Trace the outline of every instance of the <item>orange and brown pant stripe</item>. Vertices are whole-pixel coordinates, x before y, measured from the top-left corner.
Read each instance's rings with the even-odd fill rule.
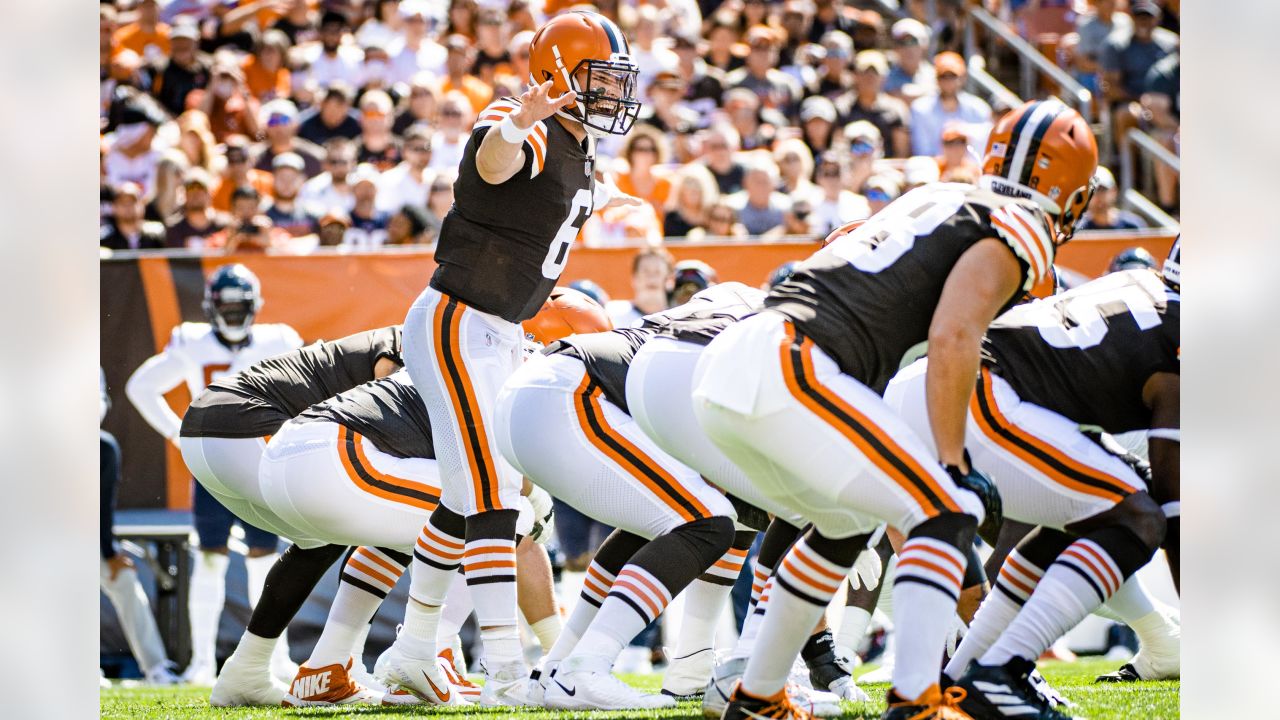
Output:
[[[500,499],[499,476],[496,463],[494,446],[486,430],[480,405],[463,357],[460,330],[462,316],[469,308],[454,298],[442,294],[436,306],[433,318],[433,341],[436,363],[443,377],[445,387],[458,422],[458,429],[471,480],[471,487],[477,511],[481,512],[504,509]]]
[[[980,432],[1003,450],[1029,465],[1035,470],[1066,488],[1117,503],[1137,490],[1119,479],[1079,461],[1010,421],[1001,411],[997,404],[992,385],[991,371],[984,367],[981,372],[978,385],[970,404],[970,412]]]
[[[920,463],[865,414],[859,411],[830,389],[818,382],[814,371],[812,357],[813,341],[800,333],[791,322],[785,322],[785,339],[780,348],[783,379],[792,396],[826,423],[837,430],[882,473],[908,493],[929,518],[944,513],[964,513],[959,506]]]
[[[427,511],[433,511],[439,503],[439,489],[432,486],[378,471],[369,461],[363,447],[362,436],[344,426],[339,426],[338,453],[346,473],[353,483],[362,490],[379,497]]]
[[[713,515],[701,501],[680,484],[678,480],[641,449],[608,424],[600,403],[602,391],[589,375],[585,375],[576,391],[575,406],[580,426],[591,445],[614,461],[675,512],[686,522],[707,518]]]

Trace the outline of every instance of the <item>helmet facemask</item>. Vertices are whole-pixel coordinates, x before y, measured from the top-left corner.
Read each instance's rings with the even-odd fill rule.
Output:
[[[1063,209],[1057,219],[1058,235],[1055,242],[1055,246],[1061,246],[1067,242],[1073,237],[1076,225],[1087,208],[1098,185],[1096,177],[1090,177],[1086,185],[1079,187],[1068,196],[1063,203]]]
[[[567,112],[571,118],[581,123],[590,135],[598,138],[607,135],[626,135],[635,123],[641,104],[636,98],[638,67],[626,56],[614,54],[608,61],[589,59],[582,60],[568,75],[568,83],[577,95],[576,103]]]
[[[203,303],[203,308],[209,320],[220,336],[232,343],[238,343],[245,340],[254,321],[258,307],[256,300],[240,288],[225,288]]]

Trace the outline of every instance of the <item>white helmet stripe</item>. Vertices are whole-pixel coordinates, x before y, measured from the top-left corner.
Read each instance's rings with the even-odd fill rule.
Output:
[[[1041,124],[1052,123],[1057,114],[1066,109],[1062,102],[1051,99],[1038,104],[1025,126],[1020,133],[1017,144],[1012,157],[1009,171],[1003,174],[1010,182],[1018,183],[1023,173],[1025,163],[1035,159],[1027,157],[1031,143],[1036,136],[1044,133],[1039,132]]]

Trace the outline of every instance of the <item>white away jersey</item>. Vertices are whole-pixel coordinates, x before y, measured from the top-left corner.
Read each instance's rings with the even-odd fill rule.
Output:
[[[177,437],[182,422],[164,400],[164,394],[185,381],[193,401],[212,380],[240,372],[264,359],[300,348],[304,344],[294,329],[284,324],[257,324],[252,327],[248,344],[234,350],[221,343],[209,323],[183,323],[174,329],[164,350],[146,361],[131,376],[126,386],[126,394],[139,412],[155,430],[167,438]]]

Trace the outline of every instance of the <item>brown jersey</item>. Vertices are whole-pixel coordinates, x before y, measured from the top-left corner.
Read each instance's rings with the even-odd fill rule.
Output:
[[[524,145],[524,166],[507,181],[493,186],[481,178],[476,167],[476,153],[485,135],[520,104],[514,98],[500,98],[482,112],[467,143],[454,188],[455,203],[443,221],[435,255],[438,267],[430,281],[431,287],[481,311],[518,323],[534,316],[549,295],[567,262],[569,250],[578,232],[593,210],[594,140],[579,141],[554,118],[538,122]]]

